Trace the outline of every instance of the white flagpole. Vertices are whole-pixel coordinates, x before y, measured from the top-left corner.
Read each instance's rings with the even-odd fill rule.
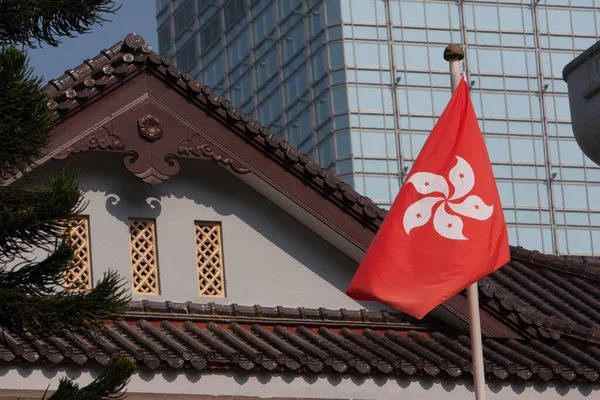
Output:
[[[474,381],[476,400],[486,400],[482,341],[478,294],[478,284],[474,283],[466,289],[469,303],[471,347],[474,377]],[[460,61],[464,58],[464,52],[460,45],[449,45],[444,52],[444,59],[449,62],[449,66],[451,79],[451,91],[454,92],[462,77],[460,65]]]

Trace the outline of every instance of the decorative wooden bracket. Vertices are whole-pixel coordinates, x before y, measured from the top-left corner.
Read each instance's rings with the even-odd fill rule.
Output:
[[[136,176],[152,186],[154,186],[160,183],[179,172],[180,167],[179,163],[174,155],[167,154],[162,157],[152,157],[152,154],[147,152],[141,153],[141,156],[136,152],[131,151],[130,154],[125,157],[124,162],[125,167]]]
[[[183,155],[187,155],[191,154],[203,158],[208,159],[229,167],[235,172],[239,174],[245,174],[250,172],[250,170],[242,166],[239,162],[227,157],[227,155],[212,146],[199,134],[194,134],[190,140],[186,140],[180,143],[177,150],[178,154]]]
[[[112,124],[108,124],[95,131],[91,134],[79,140],[56,154],[53,158],[57,160],[63,160],[73,154],[84,153],[91,150],[123,151],[125,147],[123,139],[117,135],[112,133]]]
[[[92,150],[115,151],[125,153],[124,165],[128,171],[152,186],[156,185],[175,175],[180,169],[179,156],[208,159],[227,167],[239,174],[245,174],[251,171],[220,148],[215,146],[204,134],[183,125],[170,114],[164,113],[164,109],[158,107],[150,101],[143,101],[103,126],[92,133],[81,138],[55,154],[54,159],[63,160],[73,154],[83,153]],[[123,137],[114,134],[113,130],[119,131]]]

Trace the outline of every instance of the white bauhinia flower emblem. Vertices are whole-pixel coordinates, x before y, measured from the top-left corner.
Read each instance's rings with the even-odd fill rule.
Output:
[[[475,178],[472,168],[463,158],[456,156],[457,164],[450,170],[449,179],[454,188],[454,194],[449,198],[449,187],[445,178],[440,175],[426,172],[417,172],[408,179],[407,183],[412,183],[418,193],[427,195],[438,192],[441,196],[434,195],[422,198],[408,207],[403,218],[404,229],[408,235],[413,228],[425,225],[430,219],[433,213],[433,223],[435,231],[443,237],[456,240],[468,240],[462,233],[463,222],[460,216],[451,214],[446,211],[446,205],[451,210],[460,215],[479,220],[486,220],[492,215],[493,206],[487,206],[479,196],[470,195],[460,202],[459,201],[468,194],[474,186]]]

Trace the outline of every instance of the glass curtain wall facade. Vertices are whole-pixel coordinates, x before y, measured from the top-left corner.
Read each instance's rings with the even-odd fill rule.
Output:
[[[566,85],[561,79],[562,67],[598,40],[600,29],[600,0],[184,0],[156,0],[160,54],[171,56],[179,67],[228,98],[240,109],[257,119],[382,206],[388,208],[434,124],[450,98],[448,67],[441,54],[448,43],[461,43],[466,52],[465,67],[473,101],[493,165],[504,208],[511,243],[550,253],[600,255],[600,168],[584,156],[573,139]]]

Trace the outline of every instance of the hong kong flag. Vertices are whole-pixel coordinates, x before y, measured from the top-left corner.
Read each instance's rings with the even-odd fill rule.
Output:
[[[463,78],[421,151],[381,227],[373,240],[347,290],[349,296],[358,300],[377,301],[400,310],[420,319],[436,306],[503,265],[510,260],[507,232],[501,204],[489,158],[470,98],[467,85]]]

